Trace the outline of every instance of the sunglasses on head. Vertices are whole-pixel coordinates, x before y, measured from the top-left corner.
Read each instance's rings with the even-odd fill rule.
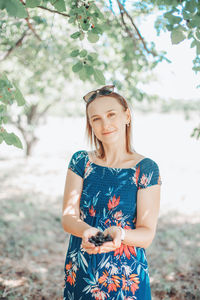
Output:
[[[83,98],[86,103],[88,103],[93,100],[98,96],[96,95],[100,96],[98,95],[107,95],[113,92],[115,85],[106,85],[101,88],[90,92],[86,94]]]

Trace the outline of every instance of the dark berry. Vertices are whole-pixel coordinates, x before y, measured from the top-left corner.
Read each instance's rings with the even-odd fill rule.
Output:
[[[103,232],[102,231],[98,231],[96,235],[97,236],[104,236]]]
[[[105,237],[105,241],[113,241],[113,239],[111,235],[107,234]]]

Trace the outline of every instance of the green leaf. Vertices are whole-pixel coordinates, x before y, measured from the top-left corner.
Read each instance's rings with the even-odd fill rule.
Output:
[[[186,38],[186,37],[182,30],[180,29],[174,29],[171,33],[171,38],[172,44],[178,44]]]
[[[167,19],[171,17],[175,11],[174,9],[171,10],[163,14],[164,17],[167,18]]]
[[[8,123],[9,118],[6,116],[5,115],[2,119],[2,123],[5,123],[3,124]]]
[[[87,51],[85,49],[80,52],[80,57],[85,57],[87,55]]]
[[[9,133],[5,131],[1,133],[3,134],[2,135],[5,142],[9,145],[13,145],[19,148],[23,149],[22,143],[21,142],[19,138],[13,133]]]
[[[39,17],[41,16],[33,16],[32,19],[38,24],[46,24],[47,25],[46,19],[44,18]]]
[[[26,0],[26,7],[32,8],[36,7],[41,4],[41,0]]]
[[[95,43],[99,40],[99,36],[96,34],[94,34],[90,32],[88,32],[87,37],[88,41],[92,42],[90,43]]]
[[[86,81],[88,77],[88,76],[85,66],[79,71],[79,76],[81,80]]]
[[[70,37],[74,39],[78,38],[81,34],[79,31],[76,32],[70,35]]]
[[[190,25],[190,29],[192,27],[193,28],[198,27],[200,24],[200,16],[199,15],[195,15],[189,23]]]
[[[79,49],[77,49],[73,50],[70,54],[70,56],[75,57],[79,55]]]
[[[3,138],[2,134],[0,132],[0,145],[2,143],[4,139]]]
[[[86,71],[88,75],[89,78],[94,72],[94,70],[92,66],[86,65],[85,66]]]
[[[76,64],[72,66],[72,70],[73,72],[77,72],[81,70],[83,66],[82,62],[80,62],[76,63]]]
[[[189,0],[191,1],[187,1],[185,6],[185,10],[191,12],[189,13],[194,13],[195,12],[197,8],[197,4],[195,0]]]
[[[194,36],[197,41],[200,42],[200,30],[196,30],[194,33]]]
[[[190,46],[190,48],[192,48],[196,46],[196,40],[193,40]]]
[[[6,0],[0,0],[0,9],[2,10],[6,8]]]
[[[102,28],[100,26],[96,25],[95,25],[93,29],[92,27],[92,33],[97,34],[102,34],[103,32]]]
[[[166,13],[165,16],[168,20],[171,25],[178,24],[182,21],[182,18],[181,17],[175,16],[169,13]]]
[[[7,106],[3,104],[0,104],[0,117],[6,116],[5,115],[7,111]]]
[[[87,22],[88,23],[84,23],[82,20],[81,25],[82,29],[85,31],[87,31],[89,28],[90,24]]]
[[[10,1],[6,1],[6,8],[8,15],[20,18],[27,18],[28,16],[27,11],[26,13],[25,6],[19,1],[21,0],[8,0]]]
[[[94,78],[97,83],[104,85],[105,83],[105,78],[102,71],[97,69],[94,69]]]
[[[185,11],[185,9],[183,9],[182,14],[184,19],[187,20],[192,18],[193,16],[193,14],[188,12],[189,11]]]
[[[57,11],[61,12],[66,11],[66,8],[64,0],[50,0],[51,4],[57,9]]]
[[[173,29],[173,25],[171,24],[167,24],[166,27],[168,30],[168,31],[172,31]]]
[[[26,101],[25,100],[22,94],[15,83],[12,84],[14,85],[16,90],[12,93],[14,93],[14,96],[17,102],[18,106],[20,106],[24,105]]]
[[[88,60],[92,62],[94,61],[94,58],[90,55],[88,55]]]
[[[74,22],[76,18],[76,16],[72,16],[68,19],[68,23],[74,23]]]
[[[97,60],[98,56],[99,55],[95,52],[91,52],[90,55],[94,60]]]
[[[200,43],[197,42],[196,45],[196,54],[197,56],[200,55]]]

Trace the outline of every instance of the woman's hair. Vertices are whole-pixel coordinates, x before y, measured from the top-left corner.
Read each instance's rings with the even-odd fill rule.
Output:
[[[94,143],[97,153],[98,153],[98,157],[103,158],[105,157],[105,153],[104,148],[102,143],[94,134],[91,126],[89,120],[88,111],[88,107],[89,105],[92,101],[86,104],[86,135],[90,145],[92,147]],[[135,149],[133,148],[131,138],[132,128],[131,119],[130,122],[129,126],[126,125],[126,148],[128,153],[132,153],[135,152]],[[120,95],[117,93],[113,92],[108,95],[105,96],[108,97],[115,98],[123,108],[124,112],[125,111],[128,109],[130,110],[130,114],[131,114],[131,110],[126,100]],[[94,99],[96,99],[99,97],[106,97],[101,95]]]

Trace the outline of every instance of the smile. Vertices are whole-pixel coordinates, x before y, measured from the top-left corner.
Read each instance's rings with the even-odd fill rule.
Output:
[[[103,133],[103,135],[111,134],[112,133],[116,131],[112,131],[112,132]]]

